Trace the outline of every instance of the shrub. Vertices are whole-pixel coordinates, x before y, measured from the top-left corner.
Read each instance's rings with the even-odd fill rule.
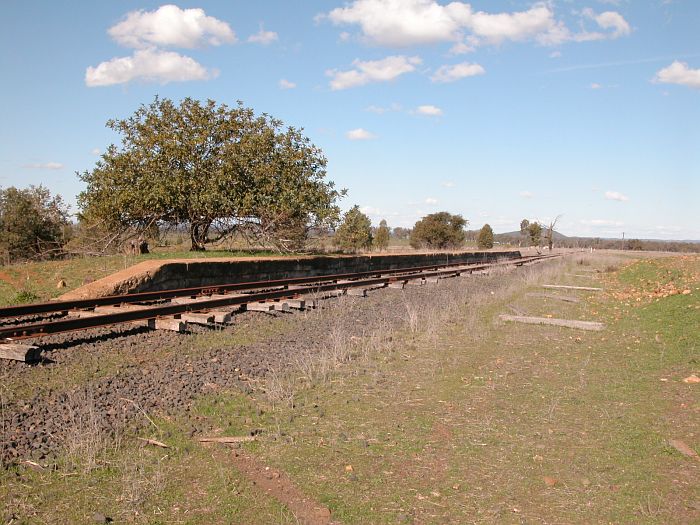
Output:
[[[416,249],[425,247],[442,249],[449,248],[456,248],[462,246],[465,240],[465,233],[464,229],[469,222],[460,215],[453,215],[447,212],[439,212],[424,217],[415,224],[410,236],[410,245]]]
[[[485,224],[480,231],[477,240],[479,248],[484,249],[488,249],[493,248],[494,242],[494,236],[493,231],[489,224]]]
[[[22,189],[10,187],[0,191],[0,250],[6,263],[21,260],[47,258],[61,254],[64,243],[70,231],[68,220],[68,206],[64,204],[60,196],[52,196],[47,188],[40,185]]]
[[[390,230],[387,225],[386,220],[382,220],[378,228],[374,237],[373,242],[374,247],[379,250],[383,250],[387,249],[389,244]]]
[[[371,223],[370,219],[360,211],[359,206],[355,205],[343,216],[343,221],[336,231],[334,239],[334,244],[344,251],[356,251],[370,248],[372,244]]]

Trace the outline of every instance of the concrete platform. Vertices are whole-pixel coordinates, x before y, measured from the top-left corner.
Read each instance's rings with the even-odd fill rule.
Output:
[[[85,299],[112,295],[192,287],[239,283],[317,275],[326,275],[373,271],[393,270],[402,268],[455,263],[473,264],[520,257],[520,251],[470,251],[396,254],[308,256],[253,258],[220,258],[148,260],[64,294],[60,299],[67,300]]]

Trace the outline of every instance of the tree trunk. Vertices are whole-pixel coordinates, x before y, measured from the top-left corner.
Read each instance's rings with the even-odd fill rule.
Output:
[[[211,222],[205,222],[203,223],[191,223],[190,229],[191,239],[191,247],[190,251],[205,251],[205,245],[207,241],[208,233]]]

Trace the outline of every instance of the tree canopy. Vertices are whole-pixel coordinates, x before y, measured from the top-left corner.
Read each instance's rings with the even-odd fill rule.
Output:
[[[528,225],[527,231],[530,239],[530,244],[533,246],[539,246],[541,239],[542,229],[541,225],[537,222],[533,222]]]
[[[482,249],[488,249],[493,248],[494,244],[494,234],[492,229],[489,224],[485,224],[480,231],[477,239],[478,247]]]
[[[361,212],[359,206],[355,205],[344,214],[342,222],[335,232],[334,243],[343,250],[350,251],[356,251],[362,249],[369,249],[372,245],[371,222],[369,218],[365,214]]]
[[[129,118],[108,121],[107,126],[121,135],[121,146],[111,145],[93,169],[79,175],[88,187],[79,196],[81,219],[116,229],[140,233],[154,225],[188,225],[192,250],[203,250],[206,243],[236,231],[269,242],[282,249],[295,249],[311,227],[323,229],[335,225],[339,217],[337,201],[346,192],[335,190],[333,182],[326,180],[326,159],[321,150],[296,128],[283,129],[282,122],[265,114],[259,116],[239,102],[234,108],[211,100],[202,102],[187,97],[178,105],[170,100],[157,98],[151,104],[142,106]]]
[[[469,222],[460,215],[453,215],[447,212],[439,212],[425,216],[415,224],[410,236],[410,245],[415,248],[435,248],[439,249],[452,248],[456,248],[462,245],[465,239],[465,234],[464,229]]]
[[[60,196],[52,196],[48,189],[40,185],[22,189],[11,187],[0,189],[0,251],[5,262],[27,259],[45,258],[61,254],[68,230],[68,206],[64,204]]]
[[[386,220],[381,220],[379,226],[376,231],[373,241],[373,246],[380,250],[385,250],[388,248],[390,236],[390,230],[387,224]]]

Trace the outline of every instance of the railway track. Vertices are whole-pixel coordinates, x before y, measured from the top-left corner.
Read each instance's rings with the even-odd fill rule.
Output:
[[[166,319],[176,319],[184,314],[203,313],[266,302],[297,299],[306,296],[384,287],[395,283],[399,285],[419,280],[444,278],[504,266],[519,266],[538,262],[559,256],[548,255],[544,256],[529,256],[479,264],[466,264],[460,263],[355,273],[315,276],[167,290],[70,301],[58,301],[14,306],[0,309],[0,319],[4,319],[5,325],[0,327],[0,344],[19,340],[124,323],[140,322],[156,327],[155,321]],[[51,315],[54,319],[37,321],[27,316]],[[109,313],[103,313],[105,306]]]

